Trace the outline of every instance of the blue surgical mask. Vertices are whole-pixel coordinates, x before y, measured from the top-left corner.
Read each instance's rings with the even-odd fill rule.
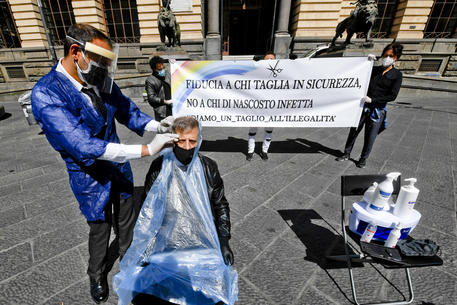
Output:
[[[163,77],[165,77],[166,73],[165,69],[161,69],[163,70],[160,70],[157,72],[158,76]]]

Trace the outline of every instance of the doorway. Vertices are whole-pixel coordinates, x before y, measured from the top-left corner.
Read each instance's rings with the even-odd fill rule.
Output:
[[[278,0],[225,0],[223,8],[223,55],[248,55],[263,54],[267,51],[273,48],[272,39],[274,17],[275,15],[275,4]]]

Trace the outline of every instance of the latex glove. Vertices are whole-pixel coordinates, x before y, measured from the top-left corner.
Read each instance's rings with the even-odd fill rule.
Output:
[[[221,251],[224,261],[224,263],[227,265],[233,265],[234,261],[234,256],[232,251],[230,248],[228,241],[228,239],[222,238],[221,237],[220,242]]]
[[[160,126],[159,124],[157,132],[161,134],[167,133],[171,133],[172,131],[172,126],[174,122],[174,118],[173,116],[169,116],[164,119],[160,121]]]
[[[169,133],[165,133],[163,134],[157,134],[154,138],[151,143],[147,145],[149,153],[151,156],[156,154],[162,150],[167,144],[171,144],[178,141],[178,135],[176,134]]]
[[[373,61],[375,61],[377,59],[376,56],[377,55],[371,54],[368,55],[368,60]]]
[[[164,104],[168,105],[172,105],[173,103],[173,101],[171,100],[164,100]]]
[[[371,97],[365,96],[360,100],[364,103],[368,103],[367,104],[372,102],[372,99],[370,98]]]

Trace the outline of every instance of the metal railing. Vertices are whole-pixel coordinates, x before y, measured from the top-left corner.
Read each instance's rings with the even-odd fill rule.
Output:
[[[12,13],[9,3],[4,0],[0,2],[0,18],[2,21],[0,24],[0,48],[20,48],[21,46],[20,40],[15,22]]]
[[[137,43],[140,41],[139,22],[136,1],[120,0],[103,0],[103,8],[105,17],[105,21],[109,36],[114,41],[118,43]]]
[[[42,0],[43,10],[46,19],[46,23],[53,43],[56,45],[63,45],[67,30],[72,24],[75,24],[75,19],[72,6],[71,5],[71,1],[67,0]]]
[[[378,10],[378,15],[374,23],[371,36],[374,38],[386,38],[390,36],[393,23],[398,4],[398,0],[377,0]]]
[[[431,9],[429,17],[424,30],[424,38],[448,38],[452,37],[456,34],[457,18],[457,1],[453,0],[435,0]]]

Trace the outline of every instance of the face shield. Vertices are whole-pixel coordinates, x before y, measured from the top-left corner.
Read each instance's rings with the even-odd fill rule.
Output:
[[[87,65],[87,69],[83,69],[76,61],[77,70],[79,77],[88,84],[98,87],[99,90],[104,93],[111,93],[114,77],[116,71],[119,46],[118,44],[114,44],[112,50],[106,49],[90,42],[85,42],[79,41],[69,36],[65,36],[80,46],[83,59]]]

